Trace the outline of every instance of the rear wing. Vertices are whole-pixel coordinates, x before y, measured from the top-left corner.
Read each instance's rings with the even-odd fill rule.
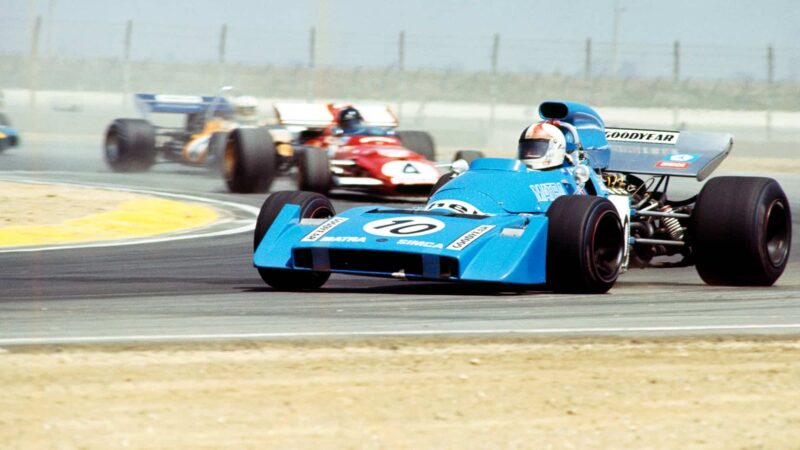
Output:
[[[278,123],[284,126],[308,128],[325,128],[334,123],[335,119],[332,109],[339,106],[320,103],[275,103],[274,107]],[[360,112],[366,125],[381,127],[398,127],[398,119],[388,105],[351,105]]]
[[[651,175],[664,175],[684,177],[696,177],[700,182],[713,172],[730,152],[733,144],[733,138],[731,134],[620,128],[607,128],[605,130],[605,137],[611,149],[607,171]]]
[[[151,113],[164,113],[185,114],[202,113],[207,111],[213,109],[222,113],[232,113],[232,108],[229,102],[222,97],[216,96],[203,96],[173,95],[142,93],[138,93],[134,95],[136,104],[144,116],[146,116]]]

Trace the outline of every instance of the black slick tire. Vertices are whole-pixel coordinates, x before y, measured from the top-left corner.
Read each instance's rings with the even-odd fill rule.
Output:
[[[546,273],[548,287],[558,293],[584,293],[598,294],[607,292],[614,284],[620,272],[624,250],[624,231],[618,213],[610,201],[600,196],[559,196],[547,210],[548,226]]]
[[[114,172],[140,172],[147,171],[155,162],[156,155],[155,144],[155,129],[148,121],[140,119],[115,119],[106,130],[104,145],[104,155],[106,163]]]
[[[771,178],[755,177],[719,177],[708,180],[699,193],[690,221],[689,238],[697,271],[705,283],[712,285],[745,286],[770,286],[782,275],[789,259],[792,231],[790,207],[785,194],[778,182]]]
[[[285,205],[291,204],[300,205],[301,218],[306,219],[314,218],[318,219],[332,217],[336,213],[329,199],[319,193],[300,191],[280,191],[272,194],[266,199],[261,208],[256,224],[254,235],[254,251],[258,248],[273,223]],[[328,279],[331,273],[302,270],[258,268],[259,274],[264,282],[276,289],[293,291],[319,289]]]
[[[266,128],[238,128],[229,133],[225,148],[223,160],[223,176],[229,191],[239,193],[258,193],[268,191],[276,175],[277,167],[277,152],[270,133]]]

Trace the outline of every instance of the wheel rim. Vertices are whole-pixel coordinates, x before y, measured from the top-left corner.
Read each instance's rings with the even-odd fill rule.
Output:
[[[320,219],[333,217],[334,215],[333,211],[325,205],[314,207],[311,211],[304,215],[305,218],[314,219]]]
[[[105,149],[106,156],[109,161],[116,162],[119,158],[119,146],[118,139],[116,133],[111,132],[108,136],[106,140]]]
[[[612,281],[617,277],[622,260],[623,252],[619,237],[622,235],[621,225],[615,214],[610,211],[606,211],[595,223],[591,244],[591,262],[599,279],[605,282]]]
[[[226,181],[230,182],[234,179],[234,174],[237,161],[237,157],[235,147],[231,139],[226,144],[224,152],[223,163],[223,173]]]
[[[773,266],[778,267],[784,263],[788,255],[789,239],[789,228],[787,224],[787,212],[785,206],[781,200],[777,199],[771,203],[767,209],[766,217],[765,246],[769,260]]]

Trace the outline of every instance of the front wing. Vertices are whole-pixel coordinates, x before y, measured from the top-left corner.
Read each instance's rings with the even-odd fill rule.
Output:
[[[415,210],[395,210],[377,207],[356,208],[323,222],[316,220],[301,220],[299,206],[285,205],[254,253],[254,266],[262,268],[305,270],[412,279],[488,282],[524,285],[543,284],[546,280],[547,218],[543,215],[514,215],[476,216]]]

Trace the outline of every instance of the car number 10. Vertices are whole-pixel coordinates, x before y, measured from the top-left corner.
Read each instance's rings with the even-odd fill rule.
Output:
[[[367,233],[380,236],[395,237],[403,237],[427,235],[436,232],[445,228],[444,222],[428,217],[397,217],[395,218],[383,219],[374,221],[364,225],[363,230]]]

